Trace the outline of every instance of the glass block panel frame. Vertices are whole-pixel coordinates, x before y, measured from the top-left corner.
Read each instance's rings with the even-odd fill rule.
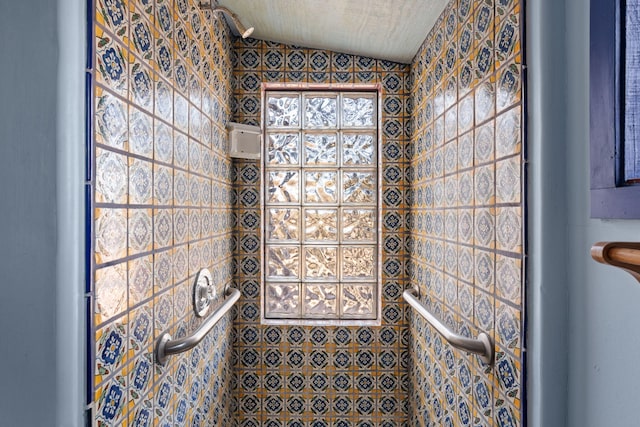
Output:
[[[333,85],[306,87],[299,85],[264,84],[262,94],[263,112],[262,195],[262,276],[263,290],[261,321],[266,324],[338,325],[380,325],[381,313],[381,191],[380,85]]]

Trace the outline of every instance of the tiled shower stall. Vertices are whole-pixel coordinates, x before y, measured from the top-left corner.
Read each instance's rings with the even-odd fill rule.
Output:
[[[232,280],[233,203],[232,190],[232,164],[227,152],[226,125],[229,121],[232,90],[231,32],[220,16],[203,11],[190,1],[143,1],[97,0],[95,4],[92,77],[93,89],[92,106],[94,131],[93,222],[93,324],[94,335],[92,373],[93,418],[96,425],[231,425],[231,337],[232,321],[227,315],[196,349],[170,359],[165,367],[153,362],[153,347],[158,335],[167,330],[174,338],[184,336],[202,322],[191,310],[191,286],[199,269],[210,268],[219,296]]]
[[[521,425],[523,416],[522,400],[523,238],[523,189],[522,93],[521,6],[517,0],[458,1],[449,4],[414,59],[411,69],[412,128],[410,257],[411,261],[410,286],[417,287],[428,307],[451,328],[468,337],[475,337],[482,331],[493,337],[496,355],[494,366],[489,368],[477,358],[449,346],[418,316],[411,317],[410,331],[412,402],[411,425],[487,425],[510,426]]]
[[[404,307],[400,300],[406,277],[407,188],[405,176],[408,167],[407,144],[409,131],[407,121],[408,66],[369,58],[252,40],[234,43],[234,116],[237,121],[248,124],[258,124],[260,120],[260,99],[261,83],[274,83],[381,84],[382,94],[382,208],[382,325],[378,327],[272,326],[260,324],[260,263],[258,250],[260,238],[260,173],[258,161],[234,162],[237,224],[235,261],[237,282],[246,298],[241,301],[236,326],[237,340],[234,344],[234,372],[237,376],[237,421],[243,426],[282,425],[360,425],[393,426],[405,420],[408,412],[407,387],[408,339]]]
[[[523,186],[521,6],[518,0],[454,0],[448,4],[410,65],[340,53],[249,39],[235,39],[224,19],[189,0],[96,0],[92,21],[90,109],[93,133],[88,185],[93,222],[91,237],[89,397],[94,425],[339,426],[513,426],[522,425],[523,217]],[[262,83],[379,85],[381,100],[381,219],[381,326],[340,326],[264,325],[260,323],[261,281],[260,161],[230,159],[226,126],[231,122],[260,125]],[[199,269],[211,269],[220,299],[227,284],[241,289],[241,300],[196,349],[171,358],[165,367],[153,362],[153,347],[158,336],[167,330],[175,337],[187,335],[202,322],[191,312],[191,286]],[[496,344],[496,365],[488,367],[477,358],[449,346],[403,302],[402,291],[417,286],[422,300],[447,324],[465,336],[487,331]]]

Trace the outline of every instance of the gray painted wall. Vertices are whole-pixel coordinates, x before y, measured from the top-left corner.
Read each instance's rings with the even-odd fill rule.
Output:
[[[630,275],[612,267],[601,265],[591,259],[589,249],[596,241],[640,241],[640,221],[608,221],[589,218],[589,155],[588,151],[589,131],[589,4],[588,0],[567,0],[567,70],[569,75],[567,93],[569,101],[567,119],[568,194],[569,270],[569,327],[568,331],[569,377],[568,426],[593,427],[611,425],[630,426],[639,424],[638,399],[640,392],[640,370],[637,366],[640,356],[640,285]]]
[[[589,219],[589,0],[545,0],[528,3],[529,121],[530,175],[530,231],[531,259],[529,279],[529,388],[529,422],[533,426],[599,427],[609,425],[638,425],[637,398],[640,388],[640,371],[635,367],[640,353],[640,335],[637,331],[640,320],[640,285],[626,273],[592,261],[589,252],[592,243],[603,240],[640,240],[640,221],[609,221]]]
[[[529,165],[528,224],[530,261],[528,265],[527,302],[528,329],[527,334],[527,408],[530,425],[543,427],[566,426],[567,386],[567,308],[568,304],[567,285],[567,258],[568,236],[566,224],[567,201],[565,140],[565,117],[568,104],[564,95],[567,78],[564,67],[564,45],[560,42],[564,37],[565,17],[562,0],[543,0],[538,2],[528,2],[527,17],[528,107],[528,139]]]
[[[84,4],[82,0],[29,1],[3,2],[0,6],[0,50],[3,60],[0,69],[0,234],[0,282],[3,288],[0,303],[0,414],[3,425],[28,426],[50,425],[61,426],[79,426],[82,422],[82,376],[83,372],[82,339],[82,190],[83,76]]]

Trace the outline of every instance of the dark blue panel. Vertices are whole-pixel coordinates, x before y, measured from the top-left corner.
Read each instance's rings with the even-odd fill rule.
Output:
[[[624,128],[624,87],[623,68],[621,50],[624,39],[623,24],[620,12],[621,0],[591,0],[590,23],[590,160],[591,216],[595,218],[640,218],[640,185],[628,185],[624,178],[624,150],[623,146]]]
[[[93,188],[91,184],[93,173],[93,126],[94,118],[93,103],[94,91],[92,74],[94,55],[94,24],[93,19],[96,9],[94,0],[86,0],[86,55],[85,94],[85,196],[85,308],[86,378],[86,390],[85,401],[88,406],[94,401],[94,369],[95,361],[94,356],[93,293],[93,198]],[[89,408],[85,417],[85,422],[90,425],[93,419],[91,408]]]
[[[590,127],[591,189],[609,188],[615,185],[615,168],[616,120],[615,116],[616,110],[616,1],[606,0],[591,0],[590,76]]]
[[[640,0],[627,0],[625,15],[625,36],[624,65],[625,74],[624,83],[625,104],[624,109],[624,182],[640,179]]]
[[[86,337],[86,393],[85,398],[87,406],[93,402],[94,378],[94,367],[95,363],[94,354],[94,347],[92,344],[94,341],[93,316],[93,299],[90,295],[85,298],[85,304],[86,308],[85,312],[86,330],[85,329]]]
[[[94,0],[87,0],[86,19],[87,29],[86,62],[86,70],[93,70],[94,50],[94,24],[93,20],[94,14],[96,10]]]
[[[89,294],[93,292],[93,270],[94,266],[93,259],[94,250],[93,243],[93,187],[88,184],[85,187],[85,293]]]
[[[85,181],[92,181],[93,175],[93,166],[94,158],[93,147],[94,125],[94,115],[93,102],[94,96],[93,77],[91,72],[87,71],[85,74]]]

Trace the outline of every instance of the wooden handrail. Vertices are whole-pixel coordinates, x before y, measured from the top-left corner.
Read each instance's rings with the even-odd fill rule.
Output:
[[[611,265],[625,270],[631,274],[640,283],[640,242],[598,242],[591,247],[591,255],[593,259],[601,263]]]

